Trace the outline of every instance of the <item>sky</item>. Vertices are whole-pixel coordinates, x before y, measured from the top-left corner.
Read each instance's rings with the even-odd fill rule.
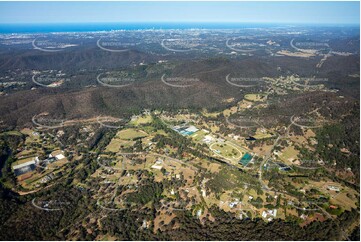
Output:
[[[360,4],[357,0],[353,2],[0,2],[0,23],[98,23],[107,22],[111,23],[126,22],[188,22],[233,23],[303,23],[318,24],[359,24],[360,20]]]

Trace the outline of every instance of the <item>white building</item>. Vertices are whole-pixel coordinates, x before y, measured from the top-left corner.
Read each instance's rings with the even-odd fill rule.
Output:
[[[55,155],[55,158],[58,160],[64,159],[66,157],[62,154],[57,154],[59,155]]]
[[[215,140],[212,136],[208,135],[207,135],[203,138],[203,142],[208,143],[210,143],[214,141]]]
[[[193,132],[193,133],[198,131],[199,129],[192,125],[193,126],[190,126],[186,129],[184,130],[187,132]]]
[[[163,167],[163,161],[161,160],[157,160],[154,165],[151,166],[151,168],[161,170]]]
[[[335,186],[330,185],[330,186],[327,187],[328,190],[333,191],[339,192],[340,190],[340,188]]]
[[[13,168],[14,170],[23,168],[28,166],[35,165],[35,159],[18,165],[13,166]]]
[[[16,176],[18,176],[31,171],[35,169],[36,165],[36,163],[35,159],[18,165],[13,166],[13,169]]]
[[[270,210],[264,211],[262,212],[262,216],[263,218],[267,218],[268,221],[270,221],[274,218],[276,218],[277,214],[277,209],[272,209],[274,210]]]

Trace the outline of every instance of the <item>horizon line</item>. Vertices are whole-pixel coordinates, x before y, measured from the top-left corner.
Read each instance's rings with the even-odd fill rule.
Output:
[[[130,21],[104,22],[98,21],[100,22],[0,22],[1,25],[10,24],[22,24],[26,25],[39,24],[315,24],[322,25],[320,24],[335,25],[360,25],[360,22],[335,23],[329,22],[243,22],[232,21],[228,22],[204,21]]]

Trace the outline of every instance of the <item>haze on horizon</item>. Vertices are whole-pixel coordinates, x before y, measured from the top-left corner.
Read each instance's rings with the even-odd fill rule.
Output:
[[[234,23],[297,23],[312,24],[316,23],[321,24],[359,24],[360,20],[360,4],[357,0],[352,2],[0,2],[0,24],[19,23],[40,23],[44,24],[59,23],[84,23],[147,22],[185,22]]]

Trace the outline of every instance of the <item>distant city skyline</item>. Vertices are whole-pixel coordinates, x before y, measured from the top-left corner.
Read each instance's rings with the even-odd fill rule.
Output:
[[[172,23],[190,22],[197,23],[290,23],[319,24],[359,24],[360,20],[360,4],[358,1],[346,2],[293,2],[288,2],[0,2],[0,24],[19,23],[41,23],[45,24],[58,23],[143,23],[149,22]]]

